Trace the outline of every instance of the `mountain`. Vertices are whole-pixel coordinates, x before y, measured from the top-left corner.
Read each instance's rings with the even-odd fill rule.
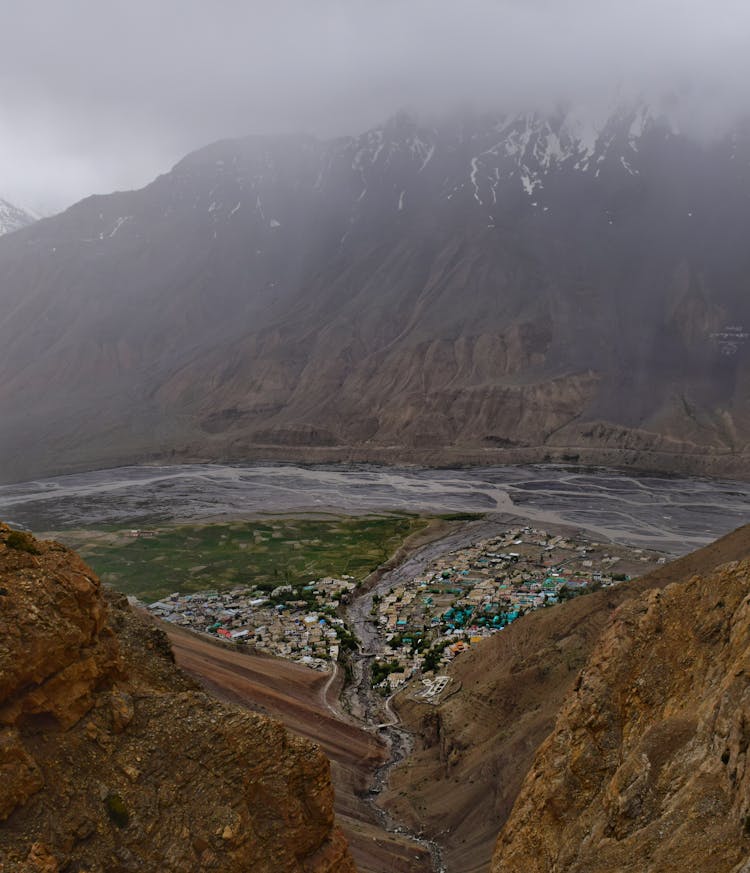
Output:
[[[0,198],[0,236],[13,232],[29,225],[38,219],[32,214]]]
[[[748,751],[750,640],[750,561],[742,561],[627,602],[616,612],[557,718],[554,730],[541,746],[498,843],[491,873],[567,871],[574,873],[697,871],[735,873],[746,868],[750,844],[750,773],[746,765]]]
[[[744,229],[750,195],[750,130],[743,128],[713,143],[701,144],[680,133],[667,119],[641,106],[616,112],[594,127],[573,111],[544,116],[451,118],[429,127],[404,114],[361,136],[324,142],[301,136],[224,141],[192,154],[143,190],[89,198],[57,216],[0,240],[0,366],[6,377],[0,387],[2,477],[8,478],[159,457],[359,459],[433,462],[574,460],[687,472],[747,474],[750,435],[749,298],[745,286],[750,264]]]
[[[486,873],[497,842],[496,870],[628,870],[619,858],[596,866],[595,846],[582,838],[580,828],[592,824],[598,810],[605,814],[595,801],[583,811],[580,772],[574,756],[586,753],[581,742],[551,761],[552,736],[557,750],[570,739],[567,711],[577,700],[579,720],[608,710],[614,732],[586,738],[592,756],[607,748],[610,762],[619,755],[638,761],[637,741],[667,712],[691,707],[694,698],[665,693],[662,701],[654,700],[681,671],[685,678],[696,675],[691,696],[706,692],[704,708],[707,712],[722,681],[730,686],[736,671],[728,664],[722,628],[711,641],[708,629],[721,618],[731,624],[730,599],[743,589],[750,593],[750,526],[745,526],[712,544],[641,577],[530,614],[461,656],[447,668],[455,691],[435,708],[402,693],[394,700],[401,722],[415,737],[415,750],[391,775],[383,801],[393,816],[440,842],[446,867],[454,873]],[[665,626],[660,630],[629,621],[653,601],[660,603]],[[594,693],[585,677],[598,671],[604,651],[609,659],[627,653]],[[683,828],[660,818],[653,804],[649,809],[654,824],[679,840],[685,834],[691,815],[685,815]],[[571,855],[555,854],[565,844],[568,852],[576,840],[590,852],[589,865],[575,866]],[[639,700],[632,686],[650,692],[654,707],[630,710],[627,724],[622,720],[629,702]],[[711,763],[705,722],[692,739],[692,749],[702,749]],[[712,687],[698,684],[709,655],[717,660]],[[706,854],[695,853],[699,866],[655,866],[659,871],[707,869]],[[599,799],[610,791],[601,769],[591,768]],[[714,593],[714,601],[700,603],[691,593],[697,585]],[[633,870],[650,870],[643,857],[634,853]],[[683,634],[679,651],[672,631],[665,650],[666,627]],[[665,685],[654,684],[663,657]],[[695,810],[707,800],[696,790],[692,795]],[[715,823],[737,829],[737,817]],[[736,563],[746,568],[744,580],[731,568]],[[712,608],[723,597],[727,613]],[[721,745],[718,733],[709,743]],[[715,754],[718,767],[724,748]],[[738,718],[746,705],[737,703]],[[529,856],[517,854],[523,844]],[[643,822],[633,822],[633,835]],[[611,711],[621,701],[622,712]],[[612,642],[624,641],[613,651]],[[637,654],[632,639],[639,640]]]
[[[335,824],[329,763],[318,747],[289,733],[279,723],[232,705],[217,702],[177,669],[165,633],[131,611],[124,597],[104,591],[90,569],[73,553],[58,544],[38,541],[0,524],[0,770],[4,779],[0,800],[0,869],[22,873],[56,873],[63,870],[175,871],[202,869],[303,873],[355,873],[346,843]]]

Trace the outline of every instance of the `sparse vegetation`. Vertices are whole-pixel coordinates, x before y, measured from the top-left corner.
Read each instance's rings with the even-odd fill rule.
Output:
[[[376,661],[372,664],[371,677],[371,685],[376,686],[386,679],[390,674],[401,671],[402,667],[398,661],[394,660],[388,662],[382,661]]]
[[[434,645],[426,654],[423,663],[422,668],[425,672],[436,671],[440,664],[447,641],[440,641]]]
[[[358,644],[357,639],[354,635],[348,628],[340,626],[336,626],[335,629],[338,639],[340,648],[339,659],[341,661],[345,652],[353,652],[358,650]]]
[[[105,804],[109,818],[118,828],[124,828],[128,826],[130,818],[128,810],[124,801],[121,796],[115,793],[111,793],[106,797]]]
[[[13,530],[7,537],[5,541],[8,548],[33,554],[39,554],[39,550],[33,537],[26,532]]]
[[[589,594],[602,588],[601,582],[592,582],[585,587],[573,589],[564,584],[558,592],[558,600],[560,603],[582,596]]]

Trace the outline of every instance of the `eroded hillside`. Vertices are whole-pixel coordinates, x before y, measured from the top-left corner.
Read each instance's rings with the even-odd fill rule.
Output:
[[[354,873],[346,842],[335,825],[329,763],[316,745],[290,735],[279,723],[211,698],[176,669],[164,633],[132,613],[123,597],[104,594],[96,577],[75,554],[55,543],[42,543],[0,525],[0,772],[4,786],[0,799],[0,869],[10,871],[183,871],[197,869],[231,871],[321,873]]]
[[[622,605],[599,642],[558,717],[553,732],[540,749],[500,839],[492,866],[493,873],[512,871],[631,871],[641,873],[727,873],[746,869],[750,840],[750,773],[747,762],[750,729],[750,560],[728,564],[710,573],[645,594]]]

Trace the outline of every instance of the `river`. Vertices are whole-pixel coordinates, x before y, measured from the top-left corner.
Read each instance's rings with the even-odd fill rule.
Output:
[[[0,518],[40,532],[104,525],[134,525],[248,516],[264,513],[329,512],[357,514],[398,510],[439,513],[480,512],[517,516],[539,524],[565,524],[583,528],[604,539],[683,555],[750,520],[750,482],[633,475],[606,469],[576,470],[558,466],[481,467],[458,469],[391,468],[366,465],[339,466],[256,463],[245,465],[190,465],[125,467],[50,478],[0,487]]]

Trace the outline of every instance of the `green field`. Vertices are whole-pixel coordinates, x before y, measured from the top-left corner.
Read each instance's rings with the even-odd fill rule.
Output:
[[[359,581],[390,557],[409,535],[427,526],[429,520],[409,514],[318,519],[300,518],[277,518],[240,522],[160,527],[153,538],[130,538],[125,530],[67,532],[62,539],[77,550],[105,582],[120,591],[150,602],[176,591],[184,592],[256,585],[267,590],[282,584],[300,586],[327,575],[338,576],[347,574]]]

